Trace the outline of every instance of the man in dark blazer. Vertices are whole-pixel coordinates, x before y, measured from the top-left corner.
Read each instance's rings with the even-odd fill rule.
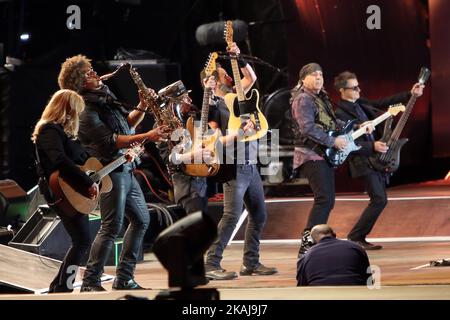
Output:
[[[314,226],[311,232],[311,236],[316,244],[304,255],[298,260],[297,267],[297,286],[341,286],[367,285],[371,273],[369,268],[370,264],[367,254],[361,246],[351,241],[342,240],[336,239],[336,235],[330,226],[324,224]]]
[[[362,246],[365,250],[376,250],[383,248],[379,245],[374,245],[366,241],[366,237],[371,231],[377,219],[387,204],[386,186],[388,175],[374,170],[369,163],[368,158],[376,152],[386,153],[388,149],[387,145],[376,137],[376,130],[371,134],[367,134],[362,136],[355,141],[362,148],[350,154],[349,159],[350,174],[354,178],[361,177],[364,181],[365,189],[370,198],[369,204],[363,212],[358,221],[347,236],[348,239],[356,242]],[[368,100],[360,97],[360,89],[356,75],[353,73],[346,71],[339,74],[335,79],[334,85],[341,98],[338,104],[339,108],[336,111],[337,118],[346,122],[350,120],[357,119],[357,123],[360,124],[374,119],[378,115],[384,112],[377,108],[386,108],[391,105],[398,103],[407,103],[412,94],[417,97],[422,95],[424,86],[418,83],[414,85],[410,92],[403,92],[390,97],[378,100]]]

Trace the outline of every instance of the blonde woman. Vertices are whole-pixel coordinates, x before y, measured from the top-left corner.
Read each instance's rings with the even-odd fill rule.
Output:
[[[31,139],[36,144],[40,164],[47,181],[52,173],[59,169],[60,174],[65,180],[70,181],[74,188],[81,193],[91,198],[98,197],[98,185],[76,165],[83,165],[89,156],[76,139],[79,125],[79,115],[84,109],[85,105],[82,97],[74,91],[64,89],[56,92],[50,100],[36,125]],[[64,259],[57,275],[50,285],[49,292],[72,292],[74,278],[73,273],[77,271],[77,267],[81,262],[90,244],[88,215],[80,214],[73,216],[67,216],[57,208],[58,213],[64,226],[72,240],[72,244]]]

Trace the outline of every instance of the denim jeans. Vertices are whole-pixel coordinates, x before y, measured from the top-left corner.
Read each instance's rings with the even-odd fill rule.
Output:
[[[327,223],[330,212],[333,209],[335,201],[335,178],[334,169],[329,166],[325,160],[313,161],[312,160],[304,163],[300,166],[300,169],[304,175],[308,180],[314,196],[314,203],[309,215],[308,221],[305,230],[311,230],[315,225]]]
[[[220,263],[223,257],[223,252],[230,239],[243,210],[244,204],[248,212],[248,221],[246,226],[245,235],[243,263],[245,266],[251,268],[259,265],[259,248],[261,235],[267,216],[264,198],[264,193],[261,178],[258,169],[256,165],[237,165],[236,178],[223,184],[224,196],[224,210],[223,215],[218,225],[218,237],[208,250],[206,262],[206,270],[211,270],[220,268]]]
[[[179,172],[172,174],[172,178],[174,189],[175,202],[181,205],[187,214],[189,214],[198,211],[207,212],[207,205],[208,199],[206,195],[207,187],[207,183],[206,178],[202,177],[191,177]]]
[[[137,181],[131,172],[114,172],[110,174],[114,188],[108,193],[102,194],[100,198],[101,222],[101,227],[92,245],[89,259],[83,280],[83,285],[100,285],[100,279],[114,243],[122,227],[125,215],[130,222],[123,238],[123,245],[118,266],[116,272],[117,277],[121,280],[127,281],[133,278],[134,271],[139,252],[142,245],[144,235],[148,227],[150,220],[148,209],[141,189]]]
[[[366,236],[370,233],[379,216],[387,204],[387,197],[385,187],[385,179],[383,174],[378,172],[373,171],[367,175],[363,176],[365,188],[370,198],[369,204],[366,208],[357,222],[348,235],[348,238],[355,241],[365,240]]]

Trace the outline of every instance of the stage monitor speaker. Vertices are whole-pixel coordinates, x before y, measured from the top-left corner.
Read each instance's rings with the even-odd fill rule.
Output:
[[[29,252],[62,261],[71,245],[71,239],[64,227],[62,222],[56,212],[46,205],[41,205],[31,216],[9,243],[9,246]],[[120,238],[117,238],[106,264],[108,266],[117,266],[124,241]],[[93,241],[101,225],[101,220],[99,216],[93,215],[89,215],[89,229],[91,241]],[[85,265],[89,255],[90,248],[89,248],[81,264]],[[142,249],[138,261],[143,261]]]
[[[67,251],[70,246],[71,240],[56,212],[45,205],[41,205],[36,211],[28,220],[9,243],[10,246],[19,249],[29,252],[59,260],[63,259]]]

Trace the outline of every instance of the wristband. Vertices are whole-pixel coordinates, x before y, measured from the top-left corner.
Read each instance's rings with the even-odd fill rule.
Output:
[[[244,68],[246,67],[248,63],[245,59],[241,58],[236,59],[238,60],[238,64],[240,68]]]

